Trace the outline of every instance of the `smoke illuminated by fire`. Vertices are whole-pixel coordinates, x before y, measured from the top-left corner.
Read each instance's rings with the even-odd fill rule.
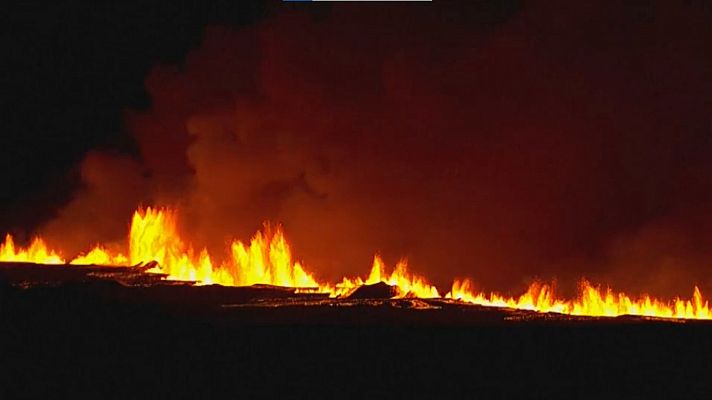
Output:
[[[236,240],[229,244],[226,260],[215,262],[206,249],[198,251],[181,239],[178,229],[176,210],[148,208],[135,211],[131,224],[128,241],[128,257],[119,252],[115,253],[100,245],[81,255],[66,261],[59,252],[48,248],[42,238],[35,238],[26,249],[16,246],[10,234],[0,246],[0,262],[28,262],[44,264],[107,265],[139,265],[154,261],[158,264],[148,272],[165,273],[169,279],[195,281],[204,284],[218,284],[226,286],[244,286],[256,284],[266,284],[315,290],[337,297],[348,295],[361,286],[383,282],[396,288],[398,297],[441,298],[438,290],[423,277],[409,272],[406,260],[400,260],[389,275],[380,256],[375,255],[369,275],[365,278],[344,278],[337,284],[321,282],[299,262],[294,260],[289,244],[280,225],[274,228],[268,224],[247,243]],[[669,303],[646,295],[636,298],[592,285],[586,281],[581,282],[578,297],[572,300],[557,299],[552,285],[532,283],[524,294],[518,297],[506,297],[496,293],[487,294],[475,290],[473,282],[467,279],[455,281],[445,298],[478,305],[588,316],[604,316],[635,315],[668,318],[712,319],[708,303],[696,286],[691,300],[678,299]]]

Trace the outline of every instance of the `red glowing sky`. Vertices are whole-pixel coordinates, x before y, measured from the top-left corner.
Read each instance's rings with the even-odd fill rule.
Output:
[[[38,231],[63,248],[78,250],[93,242],[122,240],[130,214],[137,204],[178,204],[185,228],[195,242],[220,250],[228,237],[249,237],[264,219],[283,222],[297,256],[326,278],[362,272],[376,250],[391,260],[404,256],[436,282],[469,275],[488,288],[509,290],[538,277],[573,281],[583,275],[627,289],[645,289],[664,295],[688,291],[692,282],[710,288],[712,142],[711,83],[712,12],[700,4],[579,5],[568,2],[482,4],[466,6],[456,1],[423,5],[348,5],[311,8],[273,4],[236,23],[203,16],[183,16],[196,31],[195,39],[176,51],[170,23],[138,19],[139,34],[151,36],[143,25],[155,22],[161,36],[137,54],[107,40],[95,44],[117,60],[93,65],[86,49],[65,63],[80,69],[70,93],[84,88],[98,95],[75,105],[121,113],[119,132],[96,140],[101,131],[82,110],[72,119],[63,108],[44,115],[31,107],[32,118],[56,123],[59,130],[29,123],[30,118],[18,112],[9,124],[7,154],[29,153],[36,170],[2,169],[9,183],[35,179],[40,189],[24,187],[3,199],[6,230],[30,234]],[[121,65],[153,65],[145,74],[137,67],[121,76],[120,84],[87,75]],[[29,149],[34,146],[44,153],[64,152],[75,154],[57,168]],[[149,105],[118,96],[133,84],[145,88]],[[24,141],[19,138],[21,121],[35,134]],[[63,178],[76,184],[53,197]],[[104,33],[127,28],[120,24],[114,27],[92,27]],[[29,203],[39,216],[28,222],[28,208]],[[26,159],[6,157],[15,166]],[[67,43],[83,43],[81,33]],[[18,77],[33,73],[18,69]]]

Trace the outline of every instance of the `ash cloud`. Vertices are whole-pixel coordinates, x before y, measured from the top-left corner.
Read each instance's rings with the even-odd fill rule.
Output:
[[[659,295],[684,294],[693,282],[711,289],[709,238],[712,118],[708,112],[712,96],[710,11],[693,4],[586,5],[547,1],[495,13],[487,7],[449,4],[423,6],[336,6],[316,15],[300,10],[282,11],[249,28],[208,27],[201,45],[189,53],[182,65],[158,65],[145,81],[153,103],[150,111],[127,113],[126,124],[141,148],[141,161],[94,153],[84,163],[86,187],[44,231],[56,242],[71,226],[71,242],[123,235],[130,211],[138,203],[179,204],[188,237],[219,255],[230,238],[247,238],[266,220],[283,222],[296,254],[323,279],[365,273],[374,252],[381,252],[389,263],[408,256],[412,268],[446,287],[453,277],[472,277],[487,289],[516,290],[534,277],[574,281],[583,275],[634,292],[644,289]],[[93,235],[98,221],[103,228],[98,237]]]

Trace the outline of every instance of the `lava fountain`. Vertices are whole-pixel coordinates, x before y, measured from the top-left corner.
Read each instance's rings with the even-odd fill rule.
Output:
[[[339,283],[322,282],[300,262],[295,260],[282,228],[265,223],[262,230],[256,233],[249,242],[233,240],[226,249],[227,259],[219,262],[204,249],[198,250],[181,238],[178,228],[178,213],[174,208],[149,208],[135,210],[132,218],[125,252],[114,252],[101,244],[67,261],[60,250],[50,249],[42,238],[34,238],[27,247],[17,246],[12,236],[7,234],[0,248],[0,262],[25,262],[52,265],[99,265],[138,266],[154,262],[155,266],[146,271],[168,275],[166,279],[192,281],[202,284],[216,284],[226,286],[245,286],[260,284],[290,287],[327,293],[332,297],[346,296],[361,286],[384,283],[396,288],[396,297],[441,298],[440,292],[424,277],[409,271],[407,260],[400,260],[390,274],[380,256],[375,255],[369,274],[365,277],[344,277]],[[684,319],[712,319],[708,303],[696,286],[691,299],[678,298],[666,301],[646,295],[634,297],[592,284],[584,280],[580,281],[578,297],[571,299],[558,298],[552,285],[533,282],[521,296],[510,297],[499,294],[476,291],[471,279],[455,280],[445,298],[450,300],[490,307],[499,307],[574,315],[611,317],[626,315]]]

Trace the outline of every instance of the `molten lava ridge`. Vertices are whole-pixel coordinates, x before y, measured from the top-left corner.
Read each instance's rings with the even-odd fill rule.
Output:
[[[18,247],[10,234],[0,246],[0,262],[25,262],[41,264],[106,265],[122,266],[155,264],[148,272],[167,274],[168,279],[194,281],[200,284],[218,284],[226,286],[243,286],[262,284],[300,288],[305,291],[320,291],[334,297],[347,296],[361,286],[383,282],[396,288],[396,297],[441,298],[438,290],[423,277],[409,271],[406,260],[399,261],[389,275],[381,256],[375,255],[368,277],[345,277],[336,284],[321,282],[300,263],[294,259],[288,242],[281,227],[267,224],[246,243],[236,240],[229,244],[225,261],[215,262],[206,249],[196,250],[181,238],[178,228],[176,211],[168,208],[149,208],[136,210],[131,222],[126,253],[114,252],[100,245],[67,261],[60,251],[50,250],[43,239],[35,237],[27,248]],[[635,298],[582,281],[578,296],[573,299],[557,299],[552,285],[532,283],[524,294],[517,297],[508,297],[495,293],[488,294],[475,290],[473,282],[467,279],[455,281],[445,298],[477,305],[576,315],[613,317],[627,315],[688,319],[712,319],[708,304],[696,286],[691,300],[679,299],[668,302],[645,295]]]

